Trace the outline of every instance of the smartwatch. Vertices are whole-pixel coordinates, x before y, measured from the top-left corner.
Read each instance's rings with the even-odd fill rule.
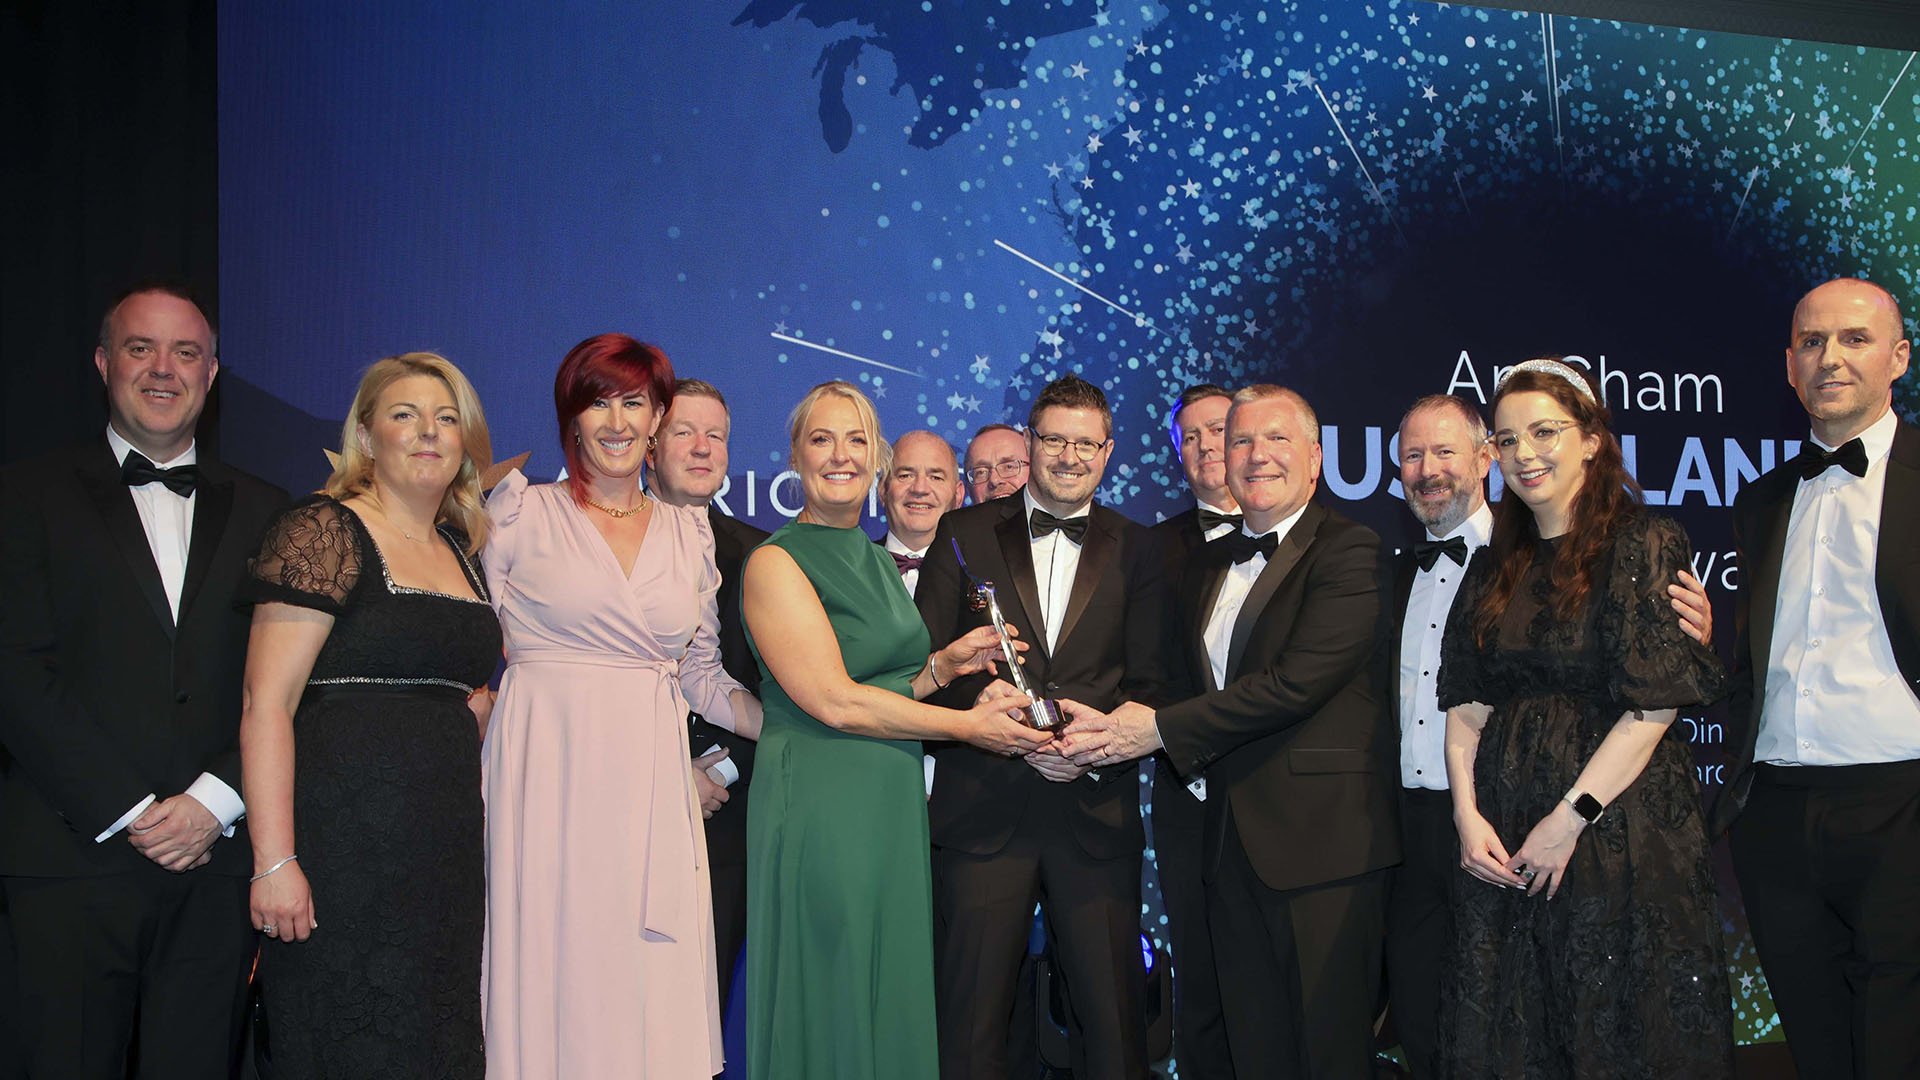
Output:
[[[1589,794],[1575,790],[1568,792],[1563,801],[1570,805],[1579,816],[1589,824],[1596,822],[1604,810],[1603,805]]]

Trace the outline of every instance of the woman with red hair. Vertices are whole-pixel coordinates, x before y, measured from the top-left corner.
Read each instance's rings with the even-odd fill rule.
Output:
[[[661,351],[624,335],[606,334],[584,340],[566,355],[555,379],[555,405],[567,470],[566,481],[534,486],[516,471],[500,483],[486,504],[493,530],[484,566],[503,630],[508,665],[486,745],[488,924],[485,982],[488,1076],[494,1080],[588,1077],[705,1077],[722,1070],[715,953],[702,819],[691,771],[686,721],[689,710],[749,738],[758,737],[760,705],[723,671],[718,654],[713,540],[705,514],[649,500],[641,485],[641,465],[672,394],[674,371]]]
[[[1715,654],[1685,633],[1669,607],[1668,588],[1691,563],[1687,536],[1672,520],[1645,512],[1592,377],[1556,357],[1524,361],[1502,377],[1494,399],[1494,443],[1506,488],[1490,540],[1466,570],[1443,639],[1438,695],[1447,710],[1445,752],[1464,872],[1456,876],[1453,909],[1455,953],[1442,994],[1441,1049],[1447,1075],[1478,1078],[1727,1077],[1732,1067],[1731,1019],[1714,874],[1690,748],[1673,724],[1678,711],[1720,697],[1726,676]]]

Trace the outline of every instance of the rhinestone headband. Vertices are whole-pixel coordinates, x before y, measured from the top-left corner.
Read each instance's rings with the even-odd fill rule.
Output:
[[[1595,405],[1599,404],[1589,384],[1575,368],[1561,361],[1548,359],[1531,359],[1516,365],[1503,373],[1495,388],[1497,394],[1514,374],[1524,371],[1531,371],[1559,377],[1570,383],[1584,399]]]

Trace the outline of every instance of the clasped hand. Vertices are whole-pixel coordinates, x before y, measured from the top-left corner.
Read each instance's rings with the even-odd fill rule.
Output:
[[[999,635],[992,626],[977,627],[950,643],[937,654],[944,662],[947,672],[936,681],[946,684],[959,677],[984,671],[989,674],[997,674],[997,661],[1002,655]],[[1008,624],[1007,632],[1017,653],[1024,653],[1030,646],[1019,639],[1017,628]]]
[[[1154,710],[1137,702],[1125,702],[1108,714],[1075,701],[1063,699],[1059,704],[1071,721],[1057,742],[1059,753],[1081,768],[1095,768],[1135,760],[1162,748],[1162,743],[1154,719]]]
[[[193,796],[183,793],[153,804],[127,827],[127,838],[134,848],[164,869],[176,873],[197,868],[209,862],[209,849],[222,832],[220,821]]]
[[[1490,823],[1475,810],[1456,822],[1461,848],[1461,864],[1473,877],[1503,888],[1524,889],[1530,897],[1544,893],[1551,900],[1562,884],[1576,844],[1586,823],[1561,802],[1535,825],[1518,851],[1510,856]]]

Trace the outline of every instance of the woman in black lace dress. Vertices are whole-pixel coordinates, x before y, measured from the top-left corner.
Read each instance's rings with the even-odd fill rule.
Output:
[[[323,494],[300,501],[270,527],[244,593],[255,606],[241,730],[244,784],[255,862],[251,902],[254,925],[266,936],[259,971],[274,1078],[475,1078],[485,1074],[479,997],[484,907],[480,742],[488,700],[484,688],[500,656],[501,637],[476,560],[486,532],[477,463],[491,458],[484,418],[471,386],[451,363],[430,353],[382,359],[364,377],[347,422],[340,461]]]
[[[1439,683],[1440,702],[1448,708],[1446,753],[1463,863],[1454,894],[1455,954],[1443,992],[1440,1041],[1450,1075],[1466,1078],[1728,1077],[1732,1072],[1731,1016],[1714,877],[1691,754],[1685,736],[1671,729],[1678,708],[1707,704],[1721,694],[1726,675],[1713,653],[1680,631],[1666,589],[1689,564],[1688,539],[1672,521],[1645,513],[1591,379],[1571,365],[1545,358],[1520,364],[1498,386],[1493,440],[1509,495],[1500,503],[1491,544],[1472,560],[1447,623]]]

